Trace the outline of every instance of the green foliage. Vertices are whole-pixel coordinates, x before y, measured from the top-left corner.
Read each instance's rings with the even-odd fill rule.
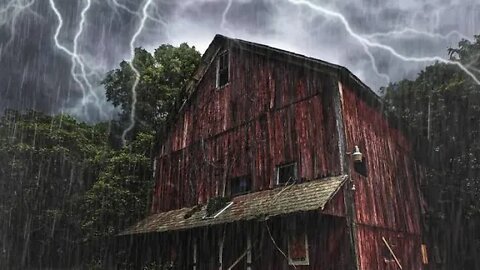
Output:
[[[188,46],[186,43],[182,43],[178,48],[171,45],[161,45],[151,54],[145,50],[140,48],[136,48],[133,66],[140,72],[140,81],[136,89],[137,95],[137,99],[135,119],[136,123],[133,134],[137,134],[141,131],[147,131],[156,130],[165,120],[168,114],[176,104],[182,103],[186,96],[182,89],[200,62],[200,53],[193,47]],[[119,68],[110,71],[102,82],[106,89],[106,95],[108,100],[115,106],[121,109],[119,125],[123,127],[129,124],[129,116],[131,111],[132,101],[131,89],[135,79],[135,74],[127,61],[122,61]]]
[[[413,138],[418,132],[427,139],[430,146],[416,145],[417,155],[430,167],[424,189],[428,205],[428,231],[432,240],[444,250],[445,269],[473,269],[475,265],[480,265],[474,255],[480,253],[480,236],[469,228],[480,228],[480,167],[478,157],[480,157],[480,100],[480,88],[471,77],[455,65],[450,65],[437,63],[424,69],[414,81],[405,80],[388,86],[385,98],[391,109],[414,129]],[[448,50],[452,60],[461,62],[480,79],[480,36],[476,36],[474,43],[464,40],[459,43],[459,48]]]
[[[137,142],[119,151],[110,151],[105,165],[100,174],[98,179],[90,190],[86,193],[83,208],[85,213],[82,225],[87,240],[92,241],[103,241],[116,234],[128,226],[144,217],[148,212],[148,201],[149,193],[153,186],[151,162],[146,152],[145,145],[141,142]],[[144,143],[152,142],[153,135],[141,133],[137,138],[142,138]]]
[[[152,54],[141,48],[136,48],[133,64],[140,74],[140,80],[137,88],[136,123],[134,131],[127,146],[120,149],[113,147],[107,151],[104,165],[91,189],[85,194],[82,204],[82,230],[84,239],[88,242],[99,243],[95,246],[97,255],[106,252],[108,242],[113,239],[115,235],[146,216],[149,209],[149,201],[154,183],[153,178],[152,159],[154,151],[154,141],[167,116],[186,98],[186,93],[182,92],[186,83],[200,61],[200,55],[194,47],[190,47],[186,44],[181,44],[178,48],[170,45],[162,45]],[[128,62],[122,61],[118,69],[110,71],[102,82],[106,89],[107,99],[121,109],[119,125],[113,128],[118,132],[123,127],[129,124],[128,119],[131,109],[131,87],[136,77]]]
[[[478,70],[480,67],[480,35],[474,35],[474,42],[465,39],[459,42],[459,48],[451,48],[448,50],[451,60],[459,61],[466,65],[469,69],[475,68],[478,76]]]
[[[74,243],[78,243],[80,236],[78,222],[79,214],[76,210],[76,205],[83,191],[92,183],[101,166],[100,161],[106,147],[106,130],[100,126],[91,126],[81,123],[66,115],[48,116],[34,111],[23,113],[8,110],[0,120],[0,209],[0,225],[5,237],[4,245],[10,253],[0,255],[0,265],[25,265],[32,261],[48,265],[48,260],[72,251],[76,248]]]
[[[78,122],[68,115],[51,116],[31,111],[24,113],[8,110],[0,120],[0,208],[0,229],[4,238],[0,240],[3,249],[0,253],[0,265],[13,268],[38,267],[69,267],[81,265],[94,269],[104,269],[105,254],[109,254],[108,246],[117,233],[136,222],[148,214],[150,194],[153,186],[152,161],[154,142],[156,132],[170,112],[185,99],[184,86],[200,60],[200,54],[192,47],[182,44],[178,47],[163,44],[152,54],[138,47],[135,52],[134,65],[141,73],[140,82],[137,89],[138,98],[135,131],[127,146],[119,149],[111,140],[125,125],[131,110],[131,87],[135,78],[129,63],[122,61],[119,68],[108,73],[103,82],[108,100],[121,109],[120,120],[115,126],[105,123],[93,125]],[[71,259],[74,254],[82,254],[82,262]]]

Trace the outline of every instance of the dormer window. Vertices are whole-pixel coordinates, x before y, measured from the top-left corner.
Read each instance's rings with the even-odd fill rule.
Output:
[[[217,61],[216,85],[217,88],[220,88],[226,85],[229,81],[229,56],[228,51],[225,51],[218,56]]]
[[[297,165],[296,161],[291,163],[285,164],[277,166],[276,171],[276,181],[277,185],[287,184],[288,183],[292,183],[297,180]]]

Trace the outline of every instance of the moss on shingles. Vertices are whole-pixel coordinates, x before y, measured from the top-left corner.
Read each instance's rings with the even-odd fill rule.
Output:
[[[227,205],[227,204],[230,200],[228,198],[224,197],[212,197],[214,198],[210,198],[207,204],[206,212],[206,216],[209,217],[213,215]]]

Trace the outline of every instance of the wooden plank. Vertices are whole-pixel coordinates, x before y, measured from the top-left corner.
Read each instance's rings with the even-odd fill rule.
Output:
[[[382,237],[382,239],[384,243],[393,257],[396,263],[399,268],[399,269],[403,269],[400,263],[400,262],[395,254],[389,244],[385,238],[386,237]]]

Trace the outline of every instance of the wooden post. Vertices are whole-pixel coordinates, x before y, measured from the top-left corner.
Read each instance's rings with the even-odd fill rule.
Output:
[[[426,244],[421,244],[421,249],[422,259],[422,263],[426,265],[427,264],[429,263],[428,256],[427,248]]]
[[[336,125],[338,134],[338,142],[341,170],[342,174],[347,174],[348,178],[344,187],[344,203],[346,211],[346,220],[350,245],[350,255],[354,265],[350,268],[354,270],[359,270],[359,263],[357,242],[357,231],[355,219],[355,208],[354,189],[353,191],[354,184],[352,178],[351,179],[350,161],[347,157],[347,143],[343,115],[343,92],[342,85],[339,78],[333,78],[332,79],[331,88],[333,88],[332,99],[334,105]],[[334,79],[339,80],[335,83]]]
[[[250,232],[247,237],[247,270],[251,270],[252,258],[252,250],[251,237]]]
[[[197,269],[198,257],[197,251],[198,253],[197,239],[194,239],[193,248],[193,270],[196,270]]]
[[[218,258],[219,270],[222,270],[223,268],[223,250],[224,244],[225,230],[224,232],[220,238],[219,241],[219,256]]]

